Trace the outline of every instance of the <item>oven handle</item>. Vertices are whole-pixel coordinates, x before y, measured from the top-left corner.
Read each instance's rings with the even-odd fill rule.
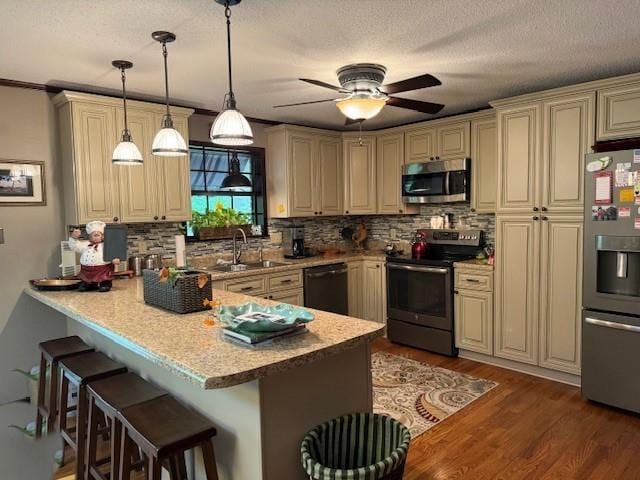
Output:
[[[613,322],[591,318],[589,317],[585,317],[585,322],[593,325],[616,329],[620,330],[633,332],[640,333],[640,327],[638,326],[630,325],[621,323]]]
[[[389,269],[406,270],[420,272],[430,273],[447,274],[450,270],[446,268],[429,267],[406,265],[402,265],[392,264],[388,263],[387,266]]]

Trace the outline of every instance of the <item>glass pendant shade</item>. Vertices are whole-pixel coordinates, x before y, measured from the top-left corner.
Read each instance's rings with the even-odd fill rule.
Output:
[[[210,135],[211,141],[215,144],[229,146],[244,146],[253,144],[253,136],[251,128],[245,117],[237,110],[233,108],[227,108],[218,114],[211,128]]]
[[[126,139],[125,135],[123,135],[123,140],[115,147],[112,157],[112,161],[114,164],[125,165],[139,165],[143,164],[143,158],[139,149],[130,139]]]
[[[345,99],[337,101],[336,105],[342,114],[351,119],[356,120],[364,120],[372,118],[378,114],[386,104],[386,99],[382,98],[368,97],[350,97]]]
[[[224,178],[220,187],[220,190],[235,191],[251,191],[252,184],[248,177],[240,173],[240,163],[235,151],[231,153],[231,157],[229,161],[229,174]]]
[[[160,156],[184,156],[189,152],[185,141],[181,134],[174,128],[165,124],[158,132],[154,138],[152,145],[152,154]]]

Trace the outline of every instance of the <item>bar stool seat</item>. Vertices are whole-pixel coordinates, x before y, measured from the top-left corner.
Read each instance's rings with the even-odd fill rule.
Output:
[[[127,408],[169,394],[166,391],[146,381],[134,373],[128,372],[92,382],[87,385],[87,395],[89,404],[87,446],[87,472],[88,478],[117,480],[118,476],[119,459],[122,427],[116,416],[117,412]],[[98,424],[100,411],[111,421],[110,436],[110,456],[104,459],[97,460],[97,450]],[[109,478],[100,472],[99,467],[108,462],[110,463]]]
[[[111,359],[102,353],[98,352],[91,352],[76,356],[69,357],[59,361],[62,375],[62,382],[60,392],[60,404],[59,429],[64,443],[74,450],[76,459],[75,475],[77,480],[85,479],[85,459],[87,410],[88,406],[87,397],[87,383],[127,372],[126,366]],[[76,424],[73,432],[67,428],[67,413],[73,409],[68,406],[68,396],[69,382],[78,388],[76,415]]]
[[[39,344],[39,348],[41,352],[40,367],[40,372],[38,382],[36,426],[35,434],[38,439],[43,433],[43,418],[47,418],[47,432],[52,432],[53,430],[58,411],[57,406],[57,397],[59,385],[58,378],[59,361],[68,357],[94,351],[93,348],[88,345],[78,336],[70,336],[46,341]],[[46,378],[47,364],[50,365],[49,398],[49,402],[48,407],[45,403],[47,384]]]
[[[217,480],[217,470],[212,442],[212,438],[216,435],[216,428],[206,417],[185,406],[170,395],[166,395],[147,402],[123,409],[116,416],[123,425],[120,480],[128,480],[132,467],[128,461],[133,450],[132,442],[144,452],[147,462],[147,480],[160,480],[160,465],[167,465],[171,480],[186,480],[186,472],[184,454],[187,450],[198,446],[202,448],[203,459],[207,480]]]

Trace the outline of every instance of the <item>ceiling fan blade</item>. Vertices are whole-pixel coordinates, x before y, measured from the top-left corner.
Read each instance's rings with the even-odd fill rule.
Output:
[[[415,100],[396,97],[389,97],[386,103],[391,106],[408,109],[424,113],[431,114],[435,114],[441,111],[445,105]]]
[[[429,74],[425,74],[386,85],[380,86],[380,91],[386,94],[393,94],[402,92],[416,90],[441,85],[441,81]]]
[[[352,92],[341,87],[333,85],[317,80],[302,78],[299,79],[299,80],[318,86],[326,88],[343,93],[350,93]]]
[[[312,101],[296,103],[279,105],[274,106],[271,108],[276,108],[287,107],[303,105],[320,103],[327,102],[335,101],[337,99],[326,99],[324,100]]]
[[[344,124],[345,126],[349,126],[355,124],[360,123],[364,121],[364,119],[352,119],[347,117]]]

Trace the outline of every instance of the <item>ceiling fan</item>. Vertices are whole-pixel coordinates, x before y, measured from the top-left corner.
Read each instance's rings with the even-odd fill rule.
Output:
[[[440,81],[429,73],[382,86],[386,72],[386,68],[380,64],[359,63],[343,66],[336,72],[340,86],[333,85],[317,80],[303,78],[299,80],[318,86],[330,89],[348,95],[345,97],[273,106],[278,108],[328,102],[334,101],[339,110],[347,117],[346,124],[358,123],[373,117],[379,113],[385,105],[408,109],[424,113],[435,114],[443,109],[445,105],[391,96],[393,94],[441,85]]]

